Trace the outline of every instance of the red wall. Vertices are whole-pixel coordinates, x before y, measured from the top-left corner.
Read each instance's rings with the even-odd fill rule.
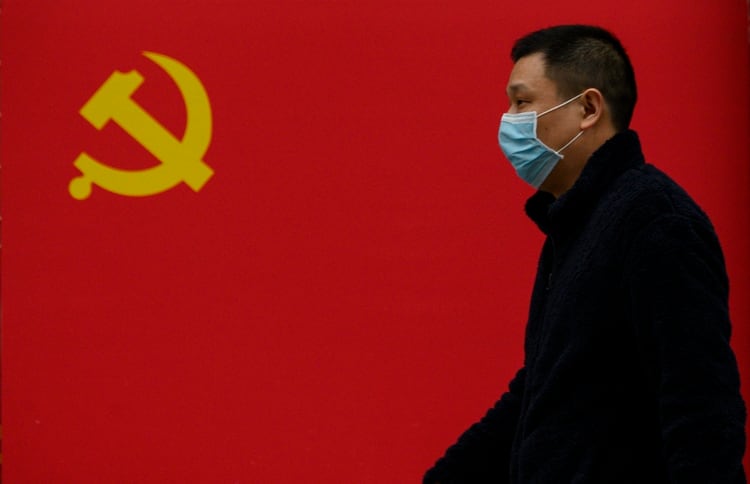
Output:
[[[647,157],[683,184],[712,217],[723,243],[731,277],[734,340],[747,390],[750,371],[749,151],[747,18],[745,1],[679,1],[590,2],[326,1],[294,2],[61,0],[45,2],[5,0],[0,17],[2,71],[2,368],[3,473],[8,482],[415,482],[460,432],[495,401],[520,363],[525,316],[541,236],[522,211],[531,190],[516,179],[496,144],[512,41],[526,32],[555,23],[597,23],[618,33],[635,63],[641,93],[633,127],[640,132]],[[176,85],[141,51],[156,51],[181,61],[198,76],[208,95],[213,115],[212,140],[203,160],[215,173],[198,193],[183,184],[155,196],[132,198],[96,188],[87,200],[72,199],[67,184],[81,173],[72,164],[83,150],[105,164],[133,171],[162,165],[114,122],[98,131],[77,112],[113,71],[138,70],[145,80],[132,98],[180,139],[187,115]]]

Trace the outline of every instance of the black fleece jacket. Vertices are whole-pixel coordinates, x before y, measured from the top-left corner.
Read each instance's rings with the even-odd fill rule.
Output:
[[[653,166],[645,164],[636,132],[627,131],[617,134],[594,153],[573,187],[558,199],[539,191],[527,201],[526,212],[547,236],[540,259],[526,331],[524,364],[507,391],[479,422],[469,428],[424,477],[424,483],[595,484],[745,484],[742,462],[745,445],[745,406],[740,395],[737,363],[729,345],[728,282],[721,249],[713,228],[706,215],[677,184]]]

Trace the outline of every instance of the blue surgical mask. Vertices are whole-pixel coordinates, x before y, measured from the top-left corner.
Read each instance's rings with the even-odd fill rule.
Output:
[[[544,144],[537,136],[537,119],[576,100],[584,94],[582,93],[560,104],[537,115],[534,111],[515,114],[505,113],[502,118],[498,134],[498,139],[501,149],[516,171],[519,177],[538,190],[557,164],[563,157],[562,152],[584,133],[581,131],[560,149],[554,150]]]

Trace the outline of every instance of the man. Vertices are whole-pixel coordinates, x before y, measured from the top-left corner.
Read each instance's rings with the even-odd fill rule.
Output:
[[[633,68],[620,42],[606,30],[588,26],[557,26],[532,33],[518,40],[510,53],[514,63],[507,88],[511,108],[502,118],[499,134],[500,146],[520,177],[539,190],[527,201],[526,212],[547,236],[540,259],[526,331],[524,364],[507,391],[479,422],[469,428],[424,477],[424,483],[599,484],[729,484],[746,483],[742,463],[746,409],[740,395],[737,364],[729,344],[728,283],[720,246],[708,218],[678,185],[644,160],[637,135],[628,128],[637,97]]]

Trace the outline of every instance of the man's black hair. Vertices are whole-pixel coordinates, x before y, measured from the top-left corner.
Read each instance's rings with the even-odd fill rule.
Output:
[[[596,88],[602,93],[611,112],[613,125],[618,132],[629,127],[637,97],[637,92],[634,71],[630,61],[620,41],[611,33],[599,27],[584,25],[561,25],[535,31],[517,40],[511,51],[511,57],[514,63],[524,57],[538,53],[542,53],[545,63],[545,75],[556,84],[561,98],[570,98],[589,88]]]

